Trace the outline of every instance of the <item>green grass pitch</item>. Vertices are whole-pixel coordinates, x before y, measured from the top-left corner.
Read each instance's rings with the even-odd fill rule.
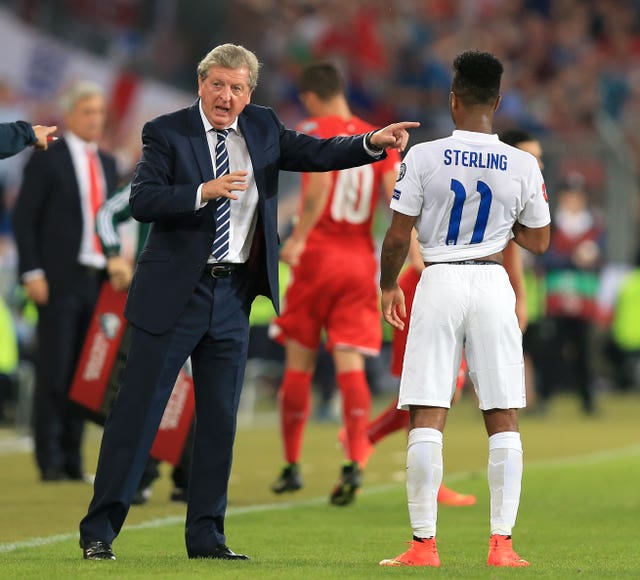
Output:
[[[480,415],[472,396],[467,396],[451,411],[445,435],[445,482],[457,490],[478,495],[477,505],[463,508],[440,507],[437,538],[442,564],[440,569],[380,568],[377,561],[400,554],[411,536],[404,489],[405,433],[394,434],[379,445],[365,473],[365,485],[354,505],[341,508],[328,505],[328,494],[337,477],[342,457],[336,442],[337,424],[309,422],[302,463],[305,488],[294,495],[274,496],[268,489],[282,464],[278,429],[273,414],[263,413],[238,431],[226,531],[231,549],[251,555],[250,562],[188,561],[183,540],[184,506],[168,502],[169,479],[166,465],[149,504],[131,509],[124,530],[114,544],[117,562],[84,562],[77,544],[77,526],[86,509],[92,491],[88,485],[64,483],[46,485],[38,483],[31,453],[0,446],[0,578],[244,578],[275,579],[435,577],[446,578],[640,578],[640,397],[636,394],[603,397],[601,415],[591,419],[580,415],[577,399],[566,395],[555,400],[547,417],[522,417],[521,428],[525,453],[525,473],[518,522],[514,532],[514,548],[532,563],[530,569],[491,569],[486,567],[488,530],[487,445]],[[87,468],[94,468],[100,431],[92,427],[86,442]],[[389,399],[377,398],[376,411]],[[0,433],[0,444],[10,437]]]

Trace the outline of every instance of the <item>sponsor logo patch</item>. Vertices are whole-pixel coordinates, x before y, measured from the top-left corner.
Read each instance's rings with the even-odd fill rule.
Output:
[[[108,312],[102,315],[100,319],[100,326],[107,338],[111,340],[117,335],[120,325],[120,320],[118,316],[112,313]]]
[[[395,200],[399,200],[401,195],[401,191],[397,189],[394,189],[394,194],[393,192],[392,199]]]

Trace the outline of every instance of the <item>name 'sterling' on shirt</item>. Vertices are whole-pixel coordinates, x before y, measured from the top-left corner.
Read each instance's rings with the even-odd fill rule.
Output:
[[[539,228],[549,223],[550,217],[545,185],[536,159],[530,154],[501,142],[497,135],[456,130],[448,137],[411,146],[401,165],[390,206],[393,211],[416,217],[415,225],[424,262],[455,261],[485,257],[502,250],[513,236],[512,229],[516,221],[529,228]]]
[[[446,149],[444,152],[444,165],[450,165],[488,169],[494,169],[506,171],[508,167],[508,155],[490,152],[482,152],[454,149]]]

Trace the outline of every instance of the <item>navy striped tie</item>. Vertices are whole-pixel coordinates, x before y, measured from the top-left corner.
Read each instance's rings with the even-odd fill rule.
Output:
[[[215,213],[216,232],[211,253],[213,257],[216,261],[221,261],[227,256],[229,251],[230,231],[230,220],[231,208],[230,199],[225,197],[217,198]],[[225,141],[229,133],[229,129],[221,130],[214,129],[217,135],[217,142],[215,150],[216,178],[219,178],[229,172],[229,159]]]

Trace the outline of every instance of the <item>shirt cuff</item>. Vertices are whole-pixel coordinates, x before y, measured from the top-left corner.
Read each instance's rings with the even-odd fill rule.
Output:
[[[371,156],[376,158],[381,156],[385,150],[373,146],[370,142],[370,137],[376,131],[372,131],[364,135],[363,141],[363,145],[366,152]]]
[[[208,201],[202,202],[201,192],[204,184],[200,184],[197,189],[196,196],[195,211],[197,211],[201,209],[207,205]]]
[[[45,278],[45,271],[40,268],[25,272],[21,275],[21,279],[23,283],[25,283],[38,278]]]
[[[112,247],[103,247],[103,252],[104,256],[108,259],[109,258],[120,256],[120,247],[118,246],[114,246]]]

